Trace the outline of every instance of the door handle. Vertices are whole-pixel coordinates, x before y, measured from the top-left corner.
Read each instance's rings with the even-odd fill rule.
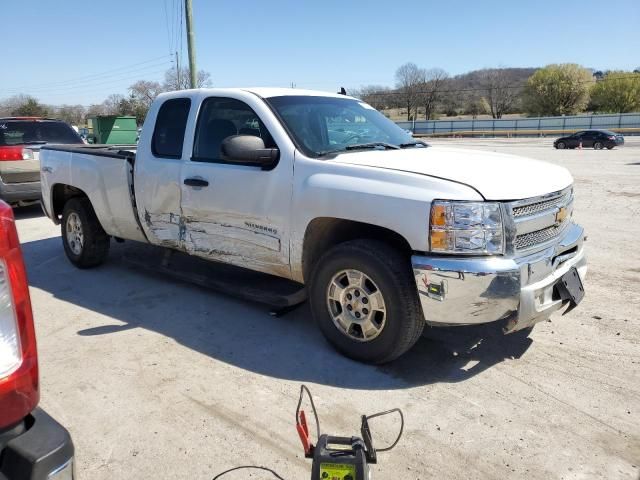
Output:
[[[184,180],[184,184],[188,186],[195,187],[206,187],[210,184],[207,180],[199,178],[188,178]]]

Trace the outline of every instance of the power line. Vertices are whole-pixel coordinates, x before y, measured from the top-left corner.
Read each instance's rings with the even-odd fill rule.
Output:
[[[123,82],[130,82],[140,78],[138,75],[131,77],[124,77],[120,79],[114,79],[104,82],[98,82],[91,85],[87,85],[79,87],[71,87],[67,90],[63,89],[48,91],[37,92],[35,95],[57,96],[68,95],[75,93],[88,93],[96,91],[102,91],[110,87],[108,86],[120,87]],[[166,72],[166,69],[163,69],[147,72],[147,75],[155,75]],[[30,94],[31,90],[25,90],[20,93]]]
[[[182,4],[181,0],[176,0],[176,15],[175,20],[176,24],[175,33],[175,49],[177,50],[178,48],[181,35],[181,15],[182,11],[181,4]]]
[[[71,82],[67,84],[59,84],[51,86],[45,86],[29,88],[26,87],[18,89],[5,91],[9,94],[21,93],[26,91],[31,92],[45,92],[74,89],[80,89],[84,87],[89,87],[102,84],[116,82],[120,80],[144,76],[154,73],[158,67],[164,67],[164,71],[171,65],[163,62],[146,66],[132,71],[116,73],[91,80],[87,80],[79,82]],[[153,73],[149,71],[153,69]]]
[[[166,63],[168,59],[167,55],[151,59],[126,66],[108,70],[102,72],[59,81],[28,85],[23,85],[19,87],[12,87],[1,90],[7,92],[8,92],[47,88],[54,87],[61,85],[67,86],[71,84],[84,83],[90,82],[94,79],[100,79],[106,77],[128,73],[133,73],[132,71],[148,68],[153,66],[157,66],[161,64]],[[159,59],[164,59],[164,62],[157,63]],[[154,65],[145,65],[154,62]]]
[[[167,38],[169,51],[170,56],[172,54],[171,41],[169,22],[169,17],[167,7],[167,0],[163,0],[164,11],[165,15],[165,22],[167,34]]]

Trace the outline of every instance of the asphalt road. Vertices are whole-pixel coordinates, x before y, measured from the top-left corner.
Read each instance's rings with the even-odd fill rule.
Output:
[[[476,332],[466,335],[443,334],[421,339],[415,349],[395,363],[382,367],[363,366],[334,353],[312,323],[307,305],[278,319],[270,316],[266,308],[161,276],[138,271],[121,258],[128,246],[114,243],[110,260],[97,270],[75,270],[64,256],[58,229],[35,208],[17,210],[18,226],[27,264],[39,343],[43,407],[70,429],[76,446],[79,479],[211,478],[218,472],[237,465],[255,464],[272,467],[288,480],[309,478],[310,462],[304,459],[293,423],[300,383],[308,384],[314,394],[324,432],[349,436],[359,432],[360,415],[400,406],[406,417],[405,435],[394,451],[380,454],[373,478],[394,479],[524,478],[534,479],[638,479],[640,475],[640,231],[640,138],[628,138],[626,147],[609,151],[554,151],[550,139],[500,140],[435,140],[431,143],[509,152],[546,160],[569,167],[576,180],[575,219],[587,228],[590,266],[584,303],[571,313],[537,325],[529,339]],[[390,417],[371,424],[378,446],[394,439],[397,425]],[[273,478],[265,474],[236,472],[224,480]],[[479,334],[485,341],[469,351]]]

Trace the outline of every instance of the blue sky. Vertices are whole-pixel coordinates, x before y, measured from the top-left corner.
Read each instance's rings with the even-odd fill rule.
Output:
[[[569,61],[599,69],[632,69],[640,66],[640,0],[484,1],[377,1],[193,0],[198,68],[210,71],[215,86],[289,86],[334,91],[340,86],[355,87],[366,84],[393,85],[395,68],[410,60],[425,68],[440,67],[453,75],[480,68],[497,66],[528,67]],[[128,86],[138,79],[162,80],[164,70],[171,67],[169,52],[180,48],[177,13],[184,0],[110,0],[106,2],[66,0],[25,0],[14,2],[4,0],[1,10],[3,68],[0,77],[0,99],[16,93],[30,93],[46,103],[98,103],[111,93],[126,93]],[[186,39],[181,42],[186,55]]]

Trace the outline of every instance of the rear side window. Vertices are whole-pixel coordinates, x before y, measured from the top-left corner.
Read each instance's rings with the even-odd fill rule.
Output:
[[[185,133],[186,125],[189,113],[191,102],[188,98],[169,99],[160,107],[155,126],[152,141],[152,152],[155,156],[171,158],[181,158]]]
[[[0,120],[0,146],[15,145],[52,143],[61,144],[83,144],[82,140],[79,136],[70,126],[63,122],[57,121],[4,121]]]

